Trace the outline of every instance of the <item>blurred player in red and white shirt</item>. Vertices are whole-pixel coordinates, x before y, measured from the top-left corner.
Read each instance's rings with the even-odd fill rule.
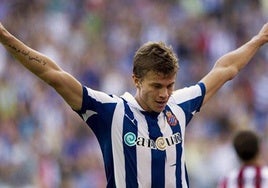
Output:
[[[233,146],[235,150],[237,155],[241,162],[241,165],[239,169],[235,169],[223,178],[219,183],[218,188],[268,188],[268,167],[262,160],[260,154],[261,143],[259,136],[255,132],[248,130],[239,131],[235,136],[233,140]]]

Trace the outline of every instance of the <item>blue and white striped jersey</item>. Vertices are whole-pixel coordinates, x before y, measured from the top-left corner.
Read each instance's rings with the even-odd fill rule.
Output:
[[[109,95],[102,92],[93,90],[84,86],[83,89],[83,98],[82,109],[78,113],[93,131],[97,138],[102,151],[107,179],[107,188],[116,188],[151,188],[184,188],[188,187],[188,180],[185,162],[184,146],[185,128],[195,113],[199,111],[205,94],[205,87],[203,83],[198,83],[197,85],[177,90],[171,96],[164,111],[160,113],[153,113],[144,111],[130,93],[126,93],[120,97],[113,95]]]

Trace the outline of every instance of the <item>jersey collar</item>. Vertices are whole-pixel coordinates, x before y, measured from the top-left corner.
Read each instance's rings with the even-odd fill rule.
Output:
[[[121,97],[125,100],[128,101],[126,102],[130,104],[129,105],[135,108],[136,108],[141,111],[145,111],[138,103],[134,97],[129,92],[125,92]]]

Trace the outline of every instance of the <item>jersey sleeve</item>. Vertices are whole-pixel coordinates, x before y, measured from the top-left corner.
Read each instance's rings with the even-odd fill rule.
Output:
[[[205,96],[206,90],[205,85],[202,83],[198,83],[198,84],[188,87],[183,88],[175,91],[174,92],[171,97],[172,102],[179,106],[184,112],[186,115],[187,123],[189,122],[193,115],[197,112],[199,112],[203,102]]]
[[[77,111],[76,111],[81,118],[86,122],[89,124],[88,122],[91,117],[98,118],[104,118],[101,116],[103,116],[108,113],[111,108],[111,106],[115,106],[116,102],[116,98],[112,95],[109,95],[103,92],[97,91],[89,88],[85,86],[83,86],[83,94],[82,105],[81,110]]]

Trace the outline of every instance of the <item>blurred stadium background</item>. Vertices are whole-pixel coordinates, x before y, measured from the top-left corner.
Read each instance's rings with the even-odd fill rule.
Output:
[[[0,20],[13,34],[30,46],[44,53],[53,59],[63,68],[87,86],[110,93],[121,94],[127,90],[134,93],[134,87],[130,79],[132,60],[135,51],[140,44],[149,40],[164,41],[173,46],[180,59],[180,68],[177,84],[177,89],[195,83],[210,70],[217,58],[245,42],[256,33],[267,20],[268,14],[268,0],[262,0],[106,0],[0,0]],[[100,150],[92,132],[52,89],[36,78],[15,61],[1,46],[0,51],[0,188],[11,187],[66,188],[70,187],[81,188],[105,188],[105,178]],[[230,138],[235,130],[243,128],[253,128],[264,136],[263,157],[268,161],[268,124],[268,50],[265,46],[254,58],[248,67],[241,71],[240,75],[231,82],[225,85],[220,91],[202,110],[193,120],[188,127],[186,137],[187,164],[191,188],[214,188],[219,178],[229,170],[239,164],[230,145]]]

